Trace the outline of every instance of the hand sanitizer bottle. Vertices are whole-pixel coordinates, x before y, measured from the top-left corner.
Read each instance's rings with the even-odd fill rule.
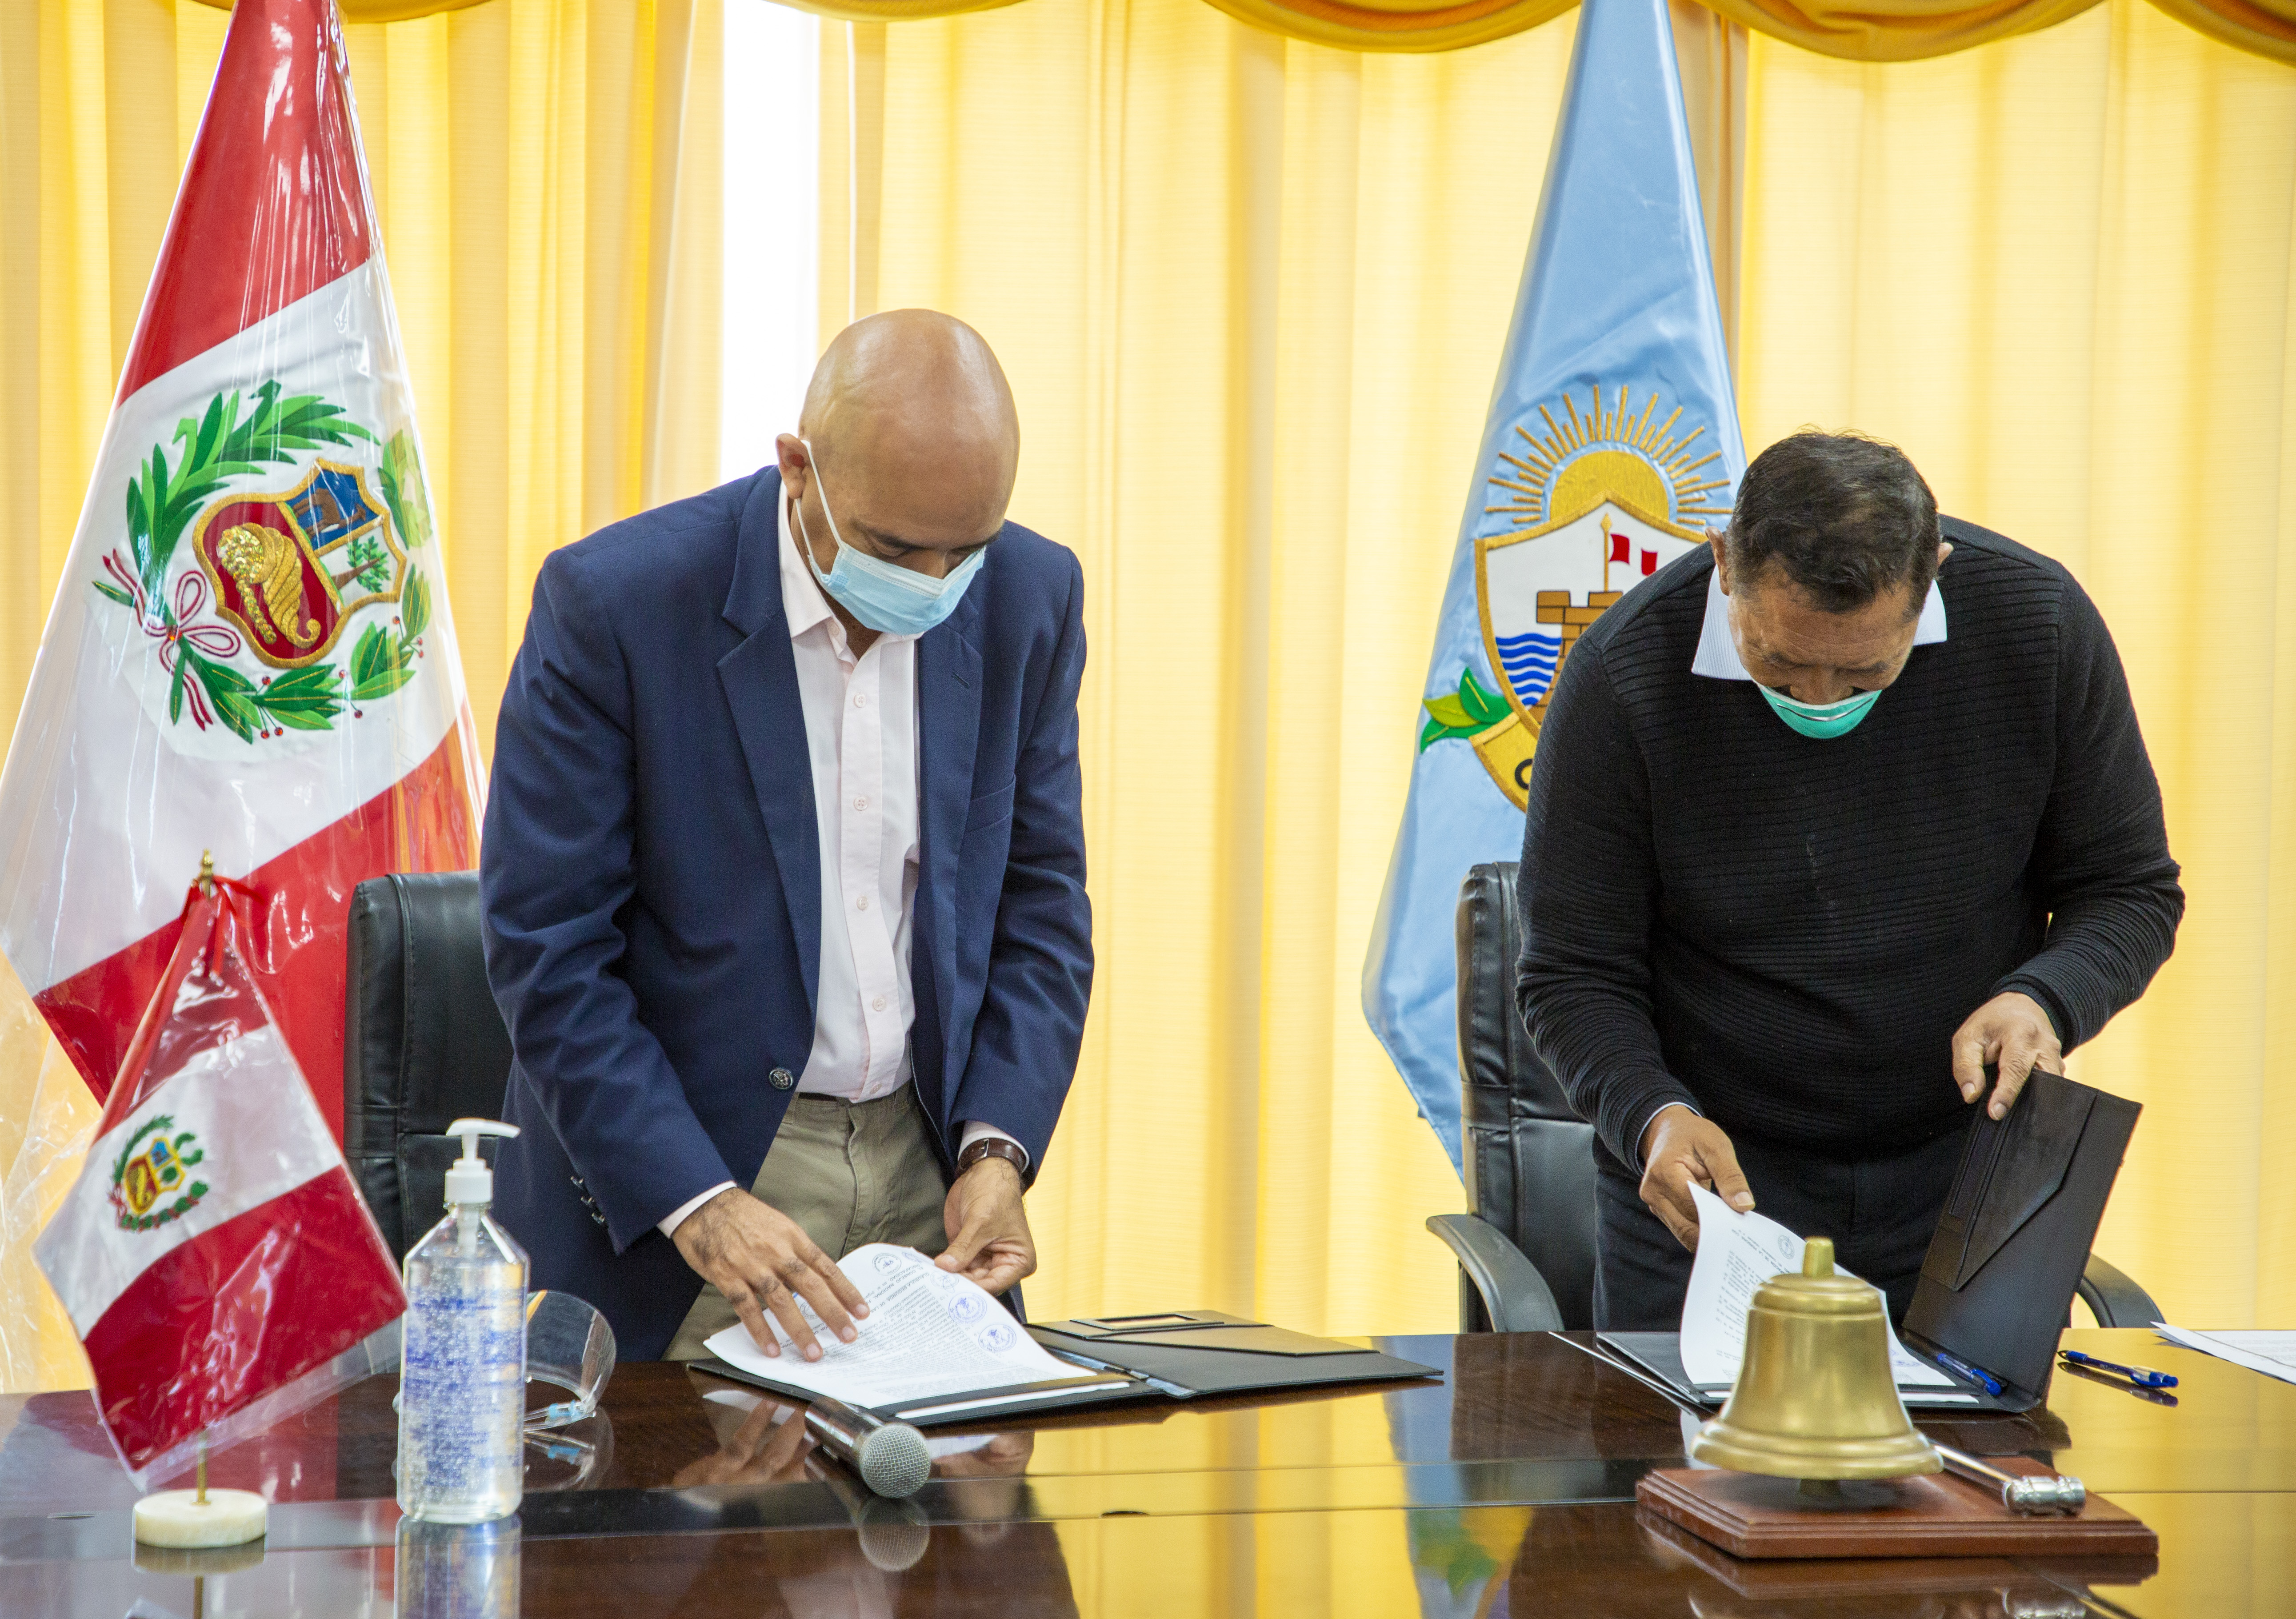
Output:
[[[447,1216],[405,1257],[404,1281],[407,1298],[399,1399],[398,1501],[406,1516],[430,1523],[471,1524],[501,1519],[517,1511],[522,1497],[527,1254],[489,1216],[493,1174],[478,1152],[480,1136],[515,1137],[515,1126],[467,1117],[453,1122],[448,1133],[463,1138],[463,1154],[446,1175]]]

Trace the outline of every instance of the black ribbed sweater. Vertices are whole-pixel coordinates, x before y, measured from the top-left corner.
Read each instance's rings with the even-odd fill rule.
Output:
[[[1950,1036],[1985,999],[2013,988],[2041,1003],[2070,1050],[2141,993],[2170,950],[2184,904],[2154,778],[2111,635],[2079,585],[2059,563],[1972,524],[1947,522],[1955,551],[1939,574],[1948,639],[1919,649],[1856,730],[1833,741],[1801,737],[1775,716],[1752,684],[1692,675],[1712,563],[1702,548],[1645,581],[1592,625],[1563,665],[1538,742],[1519,886],[1523,939],[1517,992],[1535,1047],[1611,1155],[1635,1165],[1640,1130],[1660,1105],[1686,1100],[1731,1133],[1849,1158],[1898,1151],[1954,1128],[1967,1113],[1950,1075]]]

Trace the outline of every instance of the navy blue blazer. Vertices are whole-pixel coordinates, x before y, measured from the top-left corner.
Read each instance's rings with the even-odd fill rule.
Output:
[[[547,558],[501,708],[480,858],[488,972],[515,1048],[504,1117],[521,1129],[497,1160],[496,1215],[532,1256],[531,1286],[568,1290],[601,1308],[627,1359],[660,1356],[701,1286],[656,1222],[717,1182],[751,1186],[793,1093],[769,1082],[775,1068],[800,1074],[812,1045],[821,936],[821,880],[815,796],[778,561],[779,472],[773,469],[613,525]],[[1085,657],[1079,564],[1068,549],[1008,522],[956,610],[917,646],[921,864],[911,930],[915,1085],[947,1163],[957,1122],[977,1119],[1011,1133],[1041,1166],[1078,1056],[1092,969],[1080,801],[1077,697]]]

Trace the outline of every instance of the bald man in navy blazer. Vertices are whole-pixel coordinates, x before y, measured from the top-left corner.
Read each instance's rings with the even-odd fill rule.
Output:
[[[570,1290],[603,1311],[627,1358],[688,1357],[736,1320],[769,1352],[820,1353],[798,1300],[843,1338],[868,1332],[865,1304],[834,1260],[865,1241],[906,1244],[1003,1294],[1036,1267],[1022,1196],[1043,1163],[1078,1059],[1092,972],[1076,708],[1085,656],[1079,566],[1071,552],[1006,520],[1019,430],[1005,379],[979,334],[944,315],[903,310],[856,324],[831,345],[775,467],[610,527],[547,559],[501,710],[481,858],[488,970],[514,1044],[496,1212],[532,1257],[531,1286]]]

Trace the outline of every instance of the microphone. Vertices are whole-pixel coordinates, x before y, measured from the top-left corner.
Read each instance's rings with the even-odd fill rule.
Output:
[[[881,1496],[898,1500],[913,1495],[929,1478],[932,1460],[925,1439],[914,1426],[898,1421],[890,1422],[827,1396],[816,1395],[807,1408],[806,1426],[819,1446],[856,1472],[871,1491]]]

